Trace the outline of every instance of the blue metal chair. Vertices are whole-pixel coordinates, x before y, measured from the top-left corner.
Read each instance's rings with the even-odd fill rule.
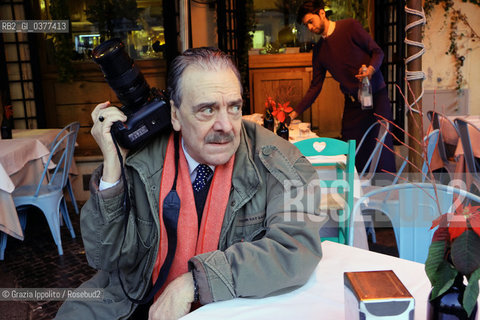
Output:
[[[467,175],[466,179],[469,184],[471,182],[476,188],[476,192],[480,191],[480,164],[478,159],[475,155],[471,142],[471,136],[474,135],[480,138],[480,129],[473,124],[461,119],[455,119],[455,124],[457,127],[460,137],[464,153],[464,157],[468,176]],[[470,185],[468,190],[473,191],[472,186]]]
[[[347,142],[331,138],[311,138],[294,143],[301,153],[311,161],[314,167],[335,167],[336,179],[330,180],[319,179],[320,188],[327,188],[337,197],[327,197],[327,202],[322,198],[321,205],[321,209],[334,210],[338,211],[338,218],[339,222],[337,235],[330,237],[322,237],[322,241],[327,240],[345,244],[347,243],[348,229],[348,221],[354,201],[354,185],[355,163],[355,140],[350,140]],[[316,156],[346,156],[346,162],[337,160],[317,162],[311,160]]]
[[[75,136],[74,132],[69,132],[57,141],[50,154],[48,160],[45,165],[42,175],[38,184],[21,186],[13,191],[12,196],[16,207],[31,205],[40,209],[45,216],[54,240],[57,246],[59,255],[63,255],[60,232],[60,214],[62,214],[65,223],[70,232],[72,238],[75,238],[75,233],[72,226],[65,203],[63,200],[63,190],[66,186],[71,163],[71,154],[75,146]],[[50,177],[50,181],[46,184],[45,183],[49,169],[49,165],[54,155],[60,149],[64,147],[65,146],[53,172]],[[0,256],[3,256],[6,244],[6,239],[2,250],[0,245]]]
[[[377,138],[377,142],[371,154],[364,167],[359,174],[362,186],[372,185],[371,181],[375,174],[384,144],[387,135],[390,127],[389,122],[385,120],[379,120],[370,126],[364,134],[361,140],[356,149],[356,156],[361,149],[364,141],[370,132],[379,125]]]
[[[431,162],[436,145],[438,140],[439,134],[439,130],[434,130],[424,137],[424,144],[427,146],[426,151],[426,159],[422,166],[422,170],[421,181],[425,183],[425,180],[428,176],[428,166]],[[371,208],[365,204],[362,213],[365,218],[365,222],[367,233],[371,235],[372,242],[376,244],[376,234],[375,232],[373,218],[375,214],[375,208]],[[403,162],[392,181],[392,185],[397,184],[405,168],[408,163],[408,156]],[[367,186],[362,189],[367,192],[364,192],[367,194],[375,190],[383,188],[380,186]],[[385,196],[389,198],[390,194],[387,194]],[[404,181],[401,179],[400,183]]]
[[[387,215],[391,221],[395,235],[400,258],[425,263],[433,234],[433,230],[429,230],[433,220],[441,214],[454,211],[454,206],[460,203],[459,199],[465,202],[472,201],[480,202],[480,197],[465,190],[450,186],[440,184],[424,183],[403,183],[379,188],[366,194],[357,201],[352,211],[352,215],[350,219],[349,238],[349,245],[353,244],[354,232],[353,232],[355,217],[366,207],[380,211]],[[435,198],[435,187],[438,198],[438,207]],[[454,194],[460,196],[454,198]]]
[[[438,129],[434,129],[436,130],[431,131],[428,135],[424,137],[424,143],[427,147],[426,161],[424,161],[422,168],[422,182],[424,182],[428,174],[429,170],[429,166],[431,163],[432,158],[436,147],[439,140],[440,132]]]
[[[58,133],[53,141],[50,146],[50,152],[52,151],[51,149],[55,146],[59,138],[61,138],[64,134],[69,132],[73,132],[75,137],[75,141],[76,141],[78,134],[80,126],[80,122],[72,122],[66,126]],[[72,204],[76,213],[79,214],[79,210],[73,190],[72,186],[69,175],[67,178],[67,183],[66,187],[68,191]],[[72,159],[74,154],[74,149],[72,149],[71,154],[67,155]],[[64,205],[66,206],[65,198],[63,198]],[[73,160],[69,159],[70,163]]]
[[[433,129],[439,129],[438,148],[438,152],[443,164],[443,167],[447,172],[449,174],[450,180],[454,179],[455,168],[457,164],[455,158],[455,150],[460,137],[457,127],[454,122],[449,119],[444,115],[435,111],[431,110],[426,113],[431,123]],[[447,132],[455,135],[449,140],[455,141],[455,144],[447,143],[443,133],[441,132]]]

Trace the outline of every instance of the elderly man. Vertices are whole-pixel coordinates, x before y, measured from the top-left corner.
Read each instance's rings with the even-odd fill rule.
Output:
[[[124,319],[129,317],[138,305],[131,300],[144,298],[157,277],[161,277],[171,242],[162,213],[164,200],[174,184],[180,200],[176,249],[166,280],[149,311],[149,319],[175,319],[187,314],[196,300],[201,304],[241,297],[258,298],[282,293],[304,285],[321,257],[319,232],[320,220],[307,208],[318,208],[318,198],[309,191],[317,173],[293,145],[255,124],[242,121],[242,89],[238,71],[228,56],[213,48],[189,49],[174,60],[169,77],[172,128],[181,135],[177,145],[173,133],[160,135],[139,150],[129,153],[123,149],[131,207],[129,219],[125,221],[126,214],[121,210],[124,185],[120,178],[122,169],[109,133],[113,122],[126,120],[125,115],[107,102],[98,105],[92,113],[94,124],[92,133],[104,155],[104,164],[93,173],[91,181],[91,197],[82,210],[81,221],[82,234],[89,262],[99,272],[82,286],[104,289],[103,301],[67,301],[59,311],[56,318],[85,319]]]

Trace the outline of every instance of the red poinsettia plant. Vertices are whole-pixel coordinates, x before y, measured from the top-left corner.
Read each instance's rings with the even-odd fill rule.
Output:
[[[291,106],[290,108],[290,102],[288,101],[282,104],[283,103],[277,103],[273,98],[269,96],[266,101],[265,104],[267,115],[269,111],[280,123],[284,123],[290,119],[290,118],[286,116],[294,110]]]
[[[479,287],[478,282],[480,278],[480,206],[476,206],[470,205],[464,206],[460,204],[454,213],[445,213],[433,221],[431,228],[439,227],[434,233],[427,260],[425,264],[425,270],[433,286],[431,299],[433,299],[441,295],[445,292],[452,286],[457,275],[466,276],[468,283],[463,298],[462,305],[466,312],[470,315],[474,308],[479,294]]]

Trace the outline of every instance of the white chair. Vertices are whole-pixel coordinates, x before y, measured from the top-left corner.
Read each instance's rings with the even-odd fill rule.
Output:
[[[433,220],[441,214],[454,211],[456,205],[473,201],[480,202],[480,197],[467,191],[447,185],[427,183],[403,183],[376,189],[364,195],[355,203],[350,220],[349,237],[348,236],[349,245],[353,245],[354,237],[354,223],[356,215],[360,214],[365,208],[381,211],[389,217],[394,231],[400,258],[418,262],[425,263],[434,230],[430,230]],[[453,197],[454,193],[460,197]],[[438,199],[438,205],[434,199]]]

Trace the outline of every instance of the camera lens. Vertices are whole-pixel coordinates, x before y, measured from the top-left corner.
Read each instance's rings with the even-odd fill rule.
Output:
[[[119,39],[112,39],[104,42],[95,48],[92,53],[93,61],[99,65],[107,81],[116,94],[122,104],[132,111],[139,108],[148,100],[150,89],[143,76],[143,75],[126,52],[124,45]]]

